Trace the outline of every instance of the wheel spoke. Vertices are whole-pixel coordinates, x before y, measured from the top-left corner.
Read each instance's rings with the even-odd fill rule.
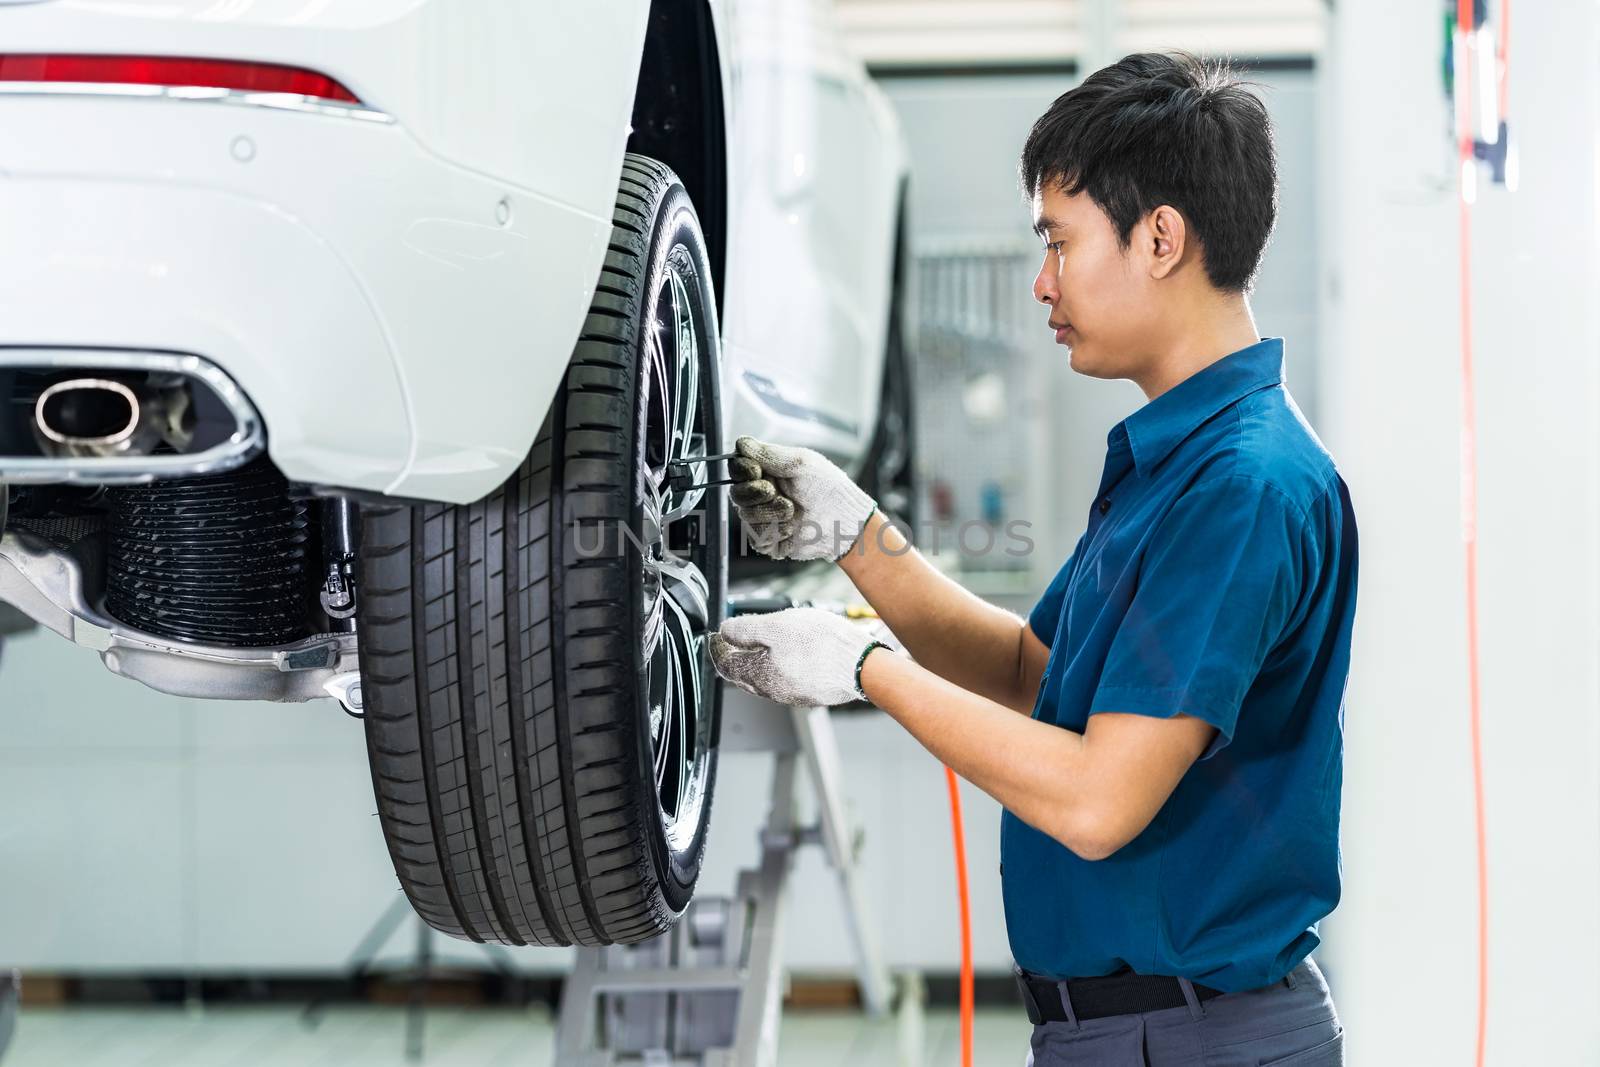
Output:
[[[665,610],[662,604],[662,598],[658,596],[653,609],[645,619],[644,654],[643,661],[650,736],[653,747],[654,776],[659,786],[668,748],[665,735],[671,719],[670,695],[673,687],[670,672],[668,642],[666,638]]]
[[[651,665],[659,674],[660,684],[652,687],[652,724],[655,729],[655,749],[653,755],[653,774],[658,796],[660,796],[673,750],[674,733],[678,730],[681,716],[677,706],[681,701],[680,665],[675,642],[669,639],[662,642],[659,659]],[[663,626],[663,636],[666,637],[669,627]]]
[[[699,352],[698,339],[694,330],[693,313],[687,288],[681,275],[675,269],[669,276],[676,354],[676,370],[672,402],[673,415],[674,459],[688,454],[687,445],[693,433],[699,407]]]
[[[710,624],[708,583],[702,571],[692,561],[662,549],[659,555],[648,558],[645,571],[656,587],[656,596],[644,620],[642,646],[649,697],[650,729],[654,749],[652,763],[657,790],[665,805],[669,796],[676,807],[692,779],[698,752],[696,727],[703,694],[702,680],[704,635]]]
[[[641,646],[644,660],[648,665],[661,644],[664,632],[665,618],[663,602],[665,598],[658,592],[657,596],[646,612],[641,631]]]
[[[700,352],[688,287],[681,273],[675,268],[669,268],[663,294],[671,310],[670,323],[674,351],[670,396],[669,459],[675,460],[705,454],[705,436],[695,430],[700,416]],[[693,510],[704,497],[704,489],[695,489],[684,493],[668,492],[664,506],[663,523],[670,524]],[[708,478],[708,466],[703,463],[692,463],[682,469],[692,485],[700,483]]]
[[[666,327],[661,319],[659,303],[656,316],[650,321],[645,342],[644,385],[648,391],[645,446],[646,466],[652,484],[659,490],[664,488],[669,470],[668,461],[673,458],[673,414],[666,346],[662,335]],[[649,462],[653,457],[660,462],[659,468]]]
[[[693,562],[683,557],[668,553],[657,563],[661,578],[662,600],[667,601],[669,609],[674,609],[684,616],[686,627],[690,633],[703,633],[709,626],[709,587],[704,574]]]
[[[690,717],[698,712],[698,674],[693,660],[687,658],[679,677],[679,692],[677,729],[679,757],[677,761],[678,777],[675,794],[680,808],[685,798],[695,762],[695,753],[693,745],[693,733],[690,727]]]
[[[675,665],[673,694],[675,707],[662,709],[665,714],[677,713],[673,726],[678,743],[677,797],[682,798],[696,760],[695,732],[701,700],[701,645],[704,639],[698,635],[691,618],[680,606],[676,598],[664,598],[667,608],[666,636],[671,658]],[[661,750],[667,750],[670,746],[663,745]]]
[[[661,542],[665,527],[670,521],[663,512],[663,503],[660,487],[647,481],[642,494],[642,525],[640,543],[646,547]]]

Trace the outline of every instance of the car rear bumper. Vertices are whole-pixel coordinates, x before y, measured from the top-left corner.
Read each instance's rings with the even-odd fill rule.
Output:
[[[588,304],[611,222],[448,163],[427,151],[398,124],[171,100],[0,94],[0,345],[133,348],[200,354],[234,377],[263,416],[271,457],[291,480],[451,502],[479,499],[503,481],[526,454],[564,370]]]

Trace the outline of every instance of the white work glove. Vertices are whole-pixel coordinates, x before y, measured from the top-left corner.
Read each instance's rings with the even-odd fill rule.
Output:
[[[741,615],[726,620],[710,638],[711,655],[719,675],[745,691],[787,705],[807,707],[841,705],[866,698],[856,685],[857,669],[868,649],[880,643],[868,629],[832,612],[811,608],[792,608],[772,613]]]
[[[757,550],[776,560],[839,559],[853,547],[876,508],[875,501],[829,460],[814,450],[766,443],[745,435],[735,441],[736,456],[728,461],[730,474],[739,479],[730,494]]]

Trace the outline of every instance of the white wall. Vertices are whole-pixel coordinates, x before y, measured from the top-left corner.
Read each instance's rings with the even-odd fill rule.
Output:
[[[1326,229],[1332,241],[1322,365],[1322,429],[1351,487],[1361,531],[1362,568],[1348,714],[1343,840],[1345,897],[1324,935],[1354,1064],[1471,1063],[1476,1039],[1477,969],[1475,826],[1467,704],[1462,540],[1458,518],[1458,341],[1456,205],[1438,72],[1439,6],[1346,0],[1337,5]],[[1516,8],[1510,106],[1524,161],[1519,193],[1483,188],[1474,215],[1483,737],[1489,870],[1487,1063],[1508,1065],[1600,1062],[1600,981],[1594,968],[1600,909],[1600,718],[1597,714],[1597,537],[1600,320],[1596,313],[1597,29],[1596,7],[1589,2]]]

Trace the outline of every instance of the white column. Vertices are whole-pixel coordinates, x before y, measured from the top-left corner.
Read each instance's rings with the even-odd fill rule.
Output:
[[[1334,117],[1323,174],[1330,237],[1322,369],[1322,429],[1350,484],[1361,530],[1361,583],[1348,697],[1343,840],[1345,898],[1323,933],[1354,1064],[1472,1063],[1477,1029],[1477,875],[1465,657],[1464,558],[1458,511],[1459,334],[1455,178],[1439,74],[1439,5],[1342,0],[1335,14]],[[1593,963],[1600,940],[1600,582],[1600,318],[1596,314],[1596,131],[1600,129],[1596,6],[1519,6],[1512,41],[1511,122],[1523,150],[1521,191],[1511,195],[1481,179],[1474,219],[1482,696],[1490,907],[1487,1063],[1500,1065],[1593,1062],[1600,1047],[1600,980]]]

